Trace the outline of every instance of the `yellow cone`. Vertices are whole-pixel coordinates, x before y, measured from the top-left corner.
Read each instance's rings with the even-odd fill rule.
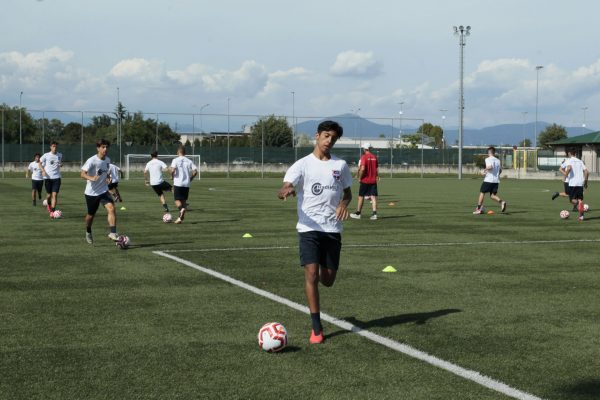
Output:
[[[385,267],[382,271],[383,272],[397,272],[397,271],[393,266],[389,265]]]
[[[250,233],[246,233],[241,237],[246,238],[251,238],[253,237]]]
[[[391,202],[387,205],[391,206],[395,206],[395,202]]]
[[[119,209],[123,211],[126,210],[126,207],[123,206]]]

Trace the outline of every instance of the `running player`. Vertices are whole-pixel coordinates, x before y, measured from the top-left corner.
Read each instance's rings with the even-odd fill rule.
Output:
[[[109,179],[108,188],[115,201],[121,202],[123,201],[118,188],[119,181],[123,178],[123,173],[121,169],[115,164],[111,163],[109,167]]]
[[[175,220],[175,224],[181,224],[183,221],[185,216],[189,191],[189,187],[191,182],[198,172],[197,167],[189,158],[185,157],[185,146],[179,146],[177,152],[178,157],[172,160],[170,171],[173,178],[173,189],[175,204],[179,211],[179,217]]]
[[[51,217],[56,209],[57,205],[58,194],[61,186],[61,180],[62,154],[57,151],[58,142],[52,141],[50,145],[50,152],[45,153],[40,159],[40,164],[43,175],[46,176],[45,185],[47,194],[46,199],[48,204],[47,207]]]
[[[43,185],[43,176],[42,171],[39,165],[40,161],[40,154],[36,153],[34,156],[34,160],[29,164],[25,177],[29,179],[29,174],[31,174],[32,186],[32,206],[36,207],[36,198],[41,200],[41,193]]]
[[[278,198],[285,200],[290,196],[298,195],[298,202],[297,206],[298,220],[296,227],[299,234],[300,263],[304,268],[304,289],[311,315],[312,327],[309,341],[314,344],[323,343],[324,337],[320,317],[319,281],[328,288],[334,284],[340,260],[342,221],[349,217],[348,206],[352,198],[351,187],[353,178],[346,162],[330,153],[337,140],[343,135],[343,128],[335,121],[324,121],[319,124],[316,135],[316,144],[311,154],[299,160],[290,167],[284,177],[284,183],[278,194]]]
[[[377,220],[377,202],[378,190],[377,183],[379,178],[378,173],[378,160],[375,154],[372,153],[372,148],[371,144],[367,142],[362,145],[363,150],[363,154],[360,159],[359,163],[359,167],[357,175],[360,182],[357,210],[355,213],[350,214],[350,218],[361,219],[361,212],[365,198],[370,198],[372,207],[372,213],[371,220]]]
[[[566,159],[564,159],[561,164],[559,171],[563,177],[561,180],[563,183],[564,187],[564,191],[562,192],[554,192],[552,196],[552,200],[556,200],[555,199],[560,196],[563,197],[569,197],[569,186],[568,182],[569,180],[567,176],[565,176],[566,163]]]
[[[481,172],[485,177],[480,189],[477,207],[473,214],[480,214],[484,213],[483,203],[486,193],[489,193],[491,199],[497,202],[501,205],[501,212],[505,212],[507,205],[506,201],[504,201],[497,195],[498,191],[500,176],[502,170],[500,161],[495,155],[495,148],[492,146],[487,149],[488,156],[485,160],[485,169]]]
[[[108,236],[111,240],[116,241],[118,237],[116,226],[116,212],[113,199],[109,193],[108,186],[108,177],[110,161],[107,154],[110,143],[103,139],[99,139],[96,144],[97,150],[97,154],[89,158],[82,167],[80,176],[87,181],[85,191],[85,196],[87,207],[87,215],[85,216],[86,228],[86,242],[93,245],[92,226],[95,215],[101,203],[107,211],[107,216],[110,232]]]
[[[564,173],[565,177],[568,178],[569,190],[569,199],[574,206],[573,210],[578,211],[579,215],[578,220],[583,222],[584,216],[584,206],[583,202],[584,196],[584,188],[587,188],[588,184],[589,172],[583,161],[577,158],[577,149],[572,148],[567,151],[569,158],[567,161]]]
[[[144,170],[145,184],[146,186],[150,185],[158,196],[165,212],[170,212],[164,195],[165,191],[172,192],[172,185],[163,180],[163,172],[168,169],[167,165],[163,161],[159,160],[157,151],[150,153],[151,159],[146,165]]]

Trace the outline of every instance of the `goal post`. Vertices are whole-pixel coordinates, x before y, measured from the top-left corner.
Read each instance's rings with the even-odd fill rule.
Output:
[[[145,166],[152,158],[147,154],[127,154],[125,162],[125,180],[143,178]],[[201,158],[199,154],[194,155],[187,155],[185,156],[193,162],[198,168],[198,174],[197,178],[201,179]],[[158,154],[157,158],[165,163],[169,167],[173,159],[179,156],[175,155],[162,155]]]

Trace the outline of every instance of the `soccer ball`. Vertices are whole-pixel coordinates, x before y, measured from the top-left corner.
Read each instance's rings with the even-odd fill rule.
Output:
[[[589,205],[588,204],[584,204],[584,212],[588,212],[590,209]]]
[[[44,207],[47,207],[48,206],[48,202],[47,199],[44,199],[42,204],[43,204]]]
[[[163,216],[163,221],[164,223],[168,223],[172,222],[173,218],[171,214],[169,213],[165,213]]]
[[[62,212],[59,210],[55,210],[55,211],[51,213],[51,217],[54,219],[58,219],[62,218]]]
[[[130,240],[128,236],[124,235],[120,235],[116,241],[115,240],[115,244],[118,248],[122,249],[126,249],[128,248],[130,244]]]
[[[568,219],[570,215],[569,211],[565,210],[562,210],[560,213],[560,218],[563,219]]]
[[[258,344],[261,349],[267,352],[278,352],[284,349],[287,345],[287,340],[288,340],[286,328],[282,324],[275,322],[270,322],[261,327],[258,333]]]

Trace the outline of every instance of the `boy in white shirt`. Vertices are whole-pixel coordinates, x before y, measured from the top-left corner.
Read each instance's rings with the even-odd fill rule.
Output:
[[[170,168],[171,174],[173,178],[173,190],[175,203],[179,211],[179,217],[175,220],[175,224],[181,224],[184,220],[189,194],[189,187],[191,182],[198,172],[197,167],[192,161],[185,156],[185,146],[179,146],[177,153],[178,157],[172,160]]]
[[[588,184],[589,172],[583,161],[577,158],[577,149],[572,148],[567,151],[569,158],[566,163],[566,167],[563,173],[568,180],[569,188],[569,198],[572,203],[579,213],[578,221],[583,221],[585,212],[583,203],[584,193],[584,188],[587,188]]]
[[[58,142],[52,141],[50,145],[50,152],[45,153],[40,159],[40,163],[39,163],[43,176],[46,176],[45,182],[45,186],[47,194],[46,199],[48,204],[47,208],[51,218],[57,206],[58,195],[61,185],[62,154],[57,151]]]
[[[170,212],[164,195],[164,191],[172,191],[172,185],[163,179],[163,172],[168,170],[168,166],[162,161],[158,159],[158,152],[155,151],[150,154],[151,160],[146,165],[144,170],[145,184],[147,186],[151,186],[152,188],[159,197],[165,213]]]
[[[108,190],[108,179],[110,160],[107,156],[107,153],[110,143],[103,139],[99,139],[96,144],[97,148],[97,154],[89,158],[82,166],[80,176],[87,181],[85,191],[85,196],[87,207],[87,213],[85,217],[86,227],[86,242],[93,245],[92,226],[95,215],[101,203],[107,211],[107,218],[110,229],[109,238],[114,241],[117,241],[119,236],[116,228],[116,212],[113,199]]]
[[[480,192],[476,209],[472,214],[480,214],[484,213],[483,203],[486,193],[489,193],[491,199],[497,202],[501,205],[501,212],[505,212],[507,205],[506,201],[502,200],[497,194],[499,185],[500,175],[502,171],[500,160],[495,155],[495,148],[492,146],[487,149],[488,156],[485,160],[485,169],[481,172],[485,177],[480,189]]]
[[[311,154],[299,160],[290,167],[284,178],[284,184],[277,194],[280,199],[285,200],[290,196],[298,195],[297,213],[298,217],[297,230],[299,234],[300,264],[304,267],[305,283],[305,291],[311,315],[312,327],[309,341],[313,344],[323,343],[324,337],[320,317],[320,307],[318,286],[319,282],[328,287],[334,284],[340,259],[342,222],[349,217],[348,206],[352,198],[351,188],[352,177],[347,163],[330,153],[337,140],[343,135],[343,128],[335,121],[324,121],[318,125],[315,148]]]
[[[35,208],[36,204],[36,197],[41,200],[41,193],[43,185],[43,176],[42,171],[39,165],[40,161],[40,154],[36,153],[34,156],[34,160],[30,163],[26,172],[26,178],[28,178],[31,173],[32,187],[32,204]]]

